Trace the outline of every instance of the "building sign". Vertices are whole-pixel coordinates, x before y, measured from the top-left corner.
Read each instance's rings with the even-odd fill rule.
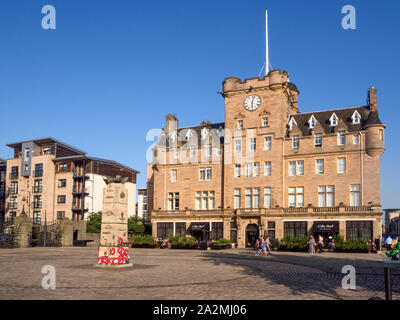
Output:
[[[326,222],[314,222],[314,232],[339,232],[339,222],[335,221],[330,221]]]
[[[195,223],[191,223],[191,225],[189,227],[189,231],[209,231],[210,229],[210,223],[208,222],[193,222]]]

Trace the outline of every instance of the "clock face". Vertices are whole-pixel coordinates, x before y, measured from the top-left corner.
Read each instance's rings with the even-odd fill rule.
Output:
[[[253,111],[257,109],[258,109],[261,104],[261,98],[257,95],[251,95],[247,97],[246,98],[244,102],[244,107],[246,110]]]

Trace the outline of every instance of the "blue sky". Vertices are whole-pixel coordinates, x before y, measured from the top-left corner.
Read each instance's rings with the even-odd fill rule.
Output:
[[[6,143],[28,139],[51,136],[87,151],[89,155],[112,159],[139,170],[138,187],[144,187],[146,182],[146,150],[151,144],[145,137],[149,129],[165,127],[165,115],[169,112],[177,114],[181,126],[197,125],[203,120],[221,122],[224,118],[224,100],[216,92],[221,90],[223,79],[228,76],[246,78],[258,76],[265,58],[265,8],[270,12],[270,62],[273,68],[287,69],[300,91],[299,108],[301,112],[365,105],[367,90],[373,84],[378,90],[378,108],[381,120],[386,124],[386,151],[381,160],[382,203],[384,208],[400,206],[396,190],[400,190],[400,171],[398,165],[400,132],[397,128],[400,115],[398,102],[400,66],[399,60],[400,2],[392,0],[384,1],[250,1],[220,0],[110,1],[2,0],[0,6],[0,157],[9,158],[13,155]],[[41,27],[41,8],[48,3],[56,8],[56,30],[45,31]],[[341,9],[348,3],[356,8],[356,30],[343,30]]]

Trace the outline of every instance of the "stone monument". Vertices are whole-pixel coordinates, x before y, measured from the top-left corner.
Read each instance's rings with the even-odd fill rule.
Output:
[[[115,268],[131,266],[129,255],[128,238],[128,230],[127,226],[128,216],[128,207],[127,190],[124,186],[128,179],[117,176],[114,178],[108,178],[104,179],[108,187],[104,188],[100,243],[98,250],[98,257],[96,267],[104,267]]]

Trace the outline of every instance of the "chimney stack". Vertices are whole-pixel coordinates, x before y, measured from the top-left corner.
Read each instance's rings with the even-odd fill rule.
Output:
[[[376,88],[372,86],[368,91],[368,101],[370,108],[371,111],[377,111],[377,90]]]

